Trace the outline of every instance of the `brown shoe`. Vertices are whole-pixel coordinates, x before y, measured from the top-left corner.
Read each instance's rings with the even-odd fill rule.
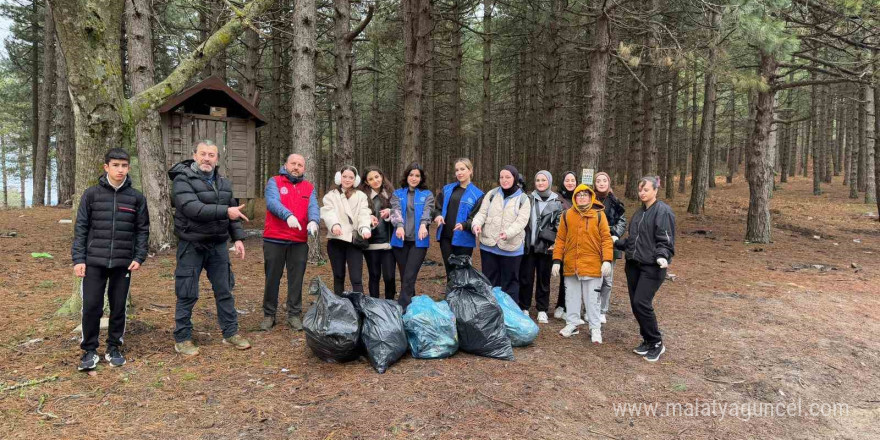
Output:
[[[174,348],[176,352],[182,354],[186,356],[195,356],[199,354],[199,348],[190,340],[186,340],[186,341],[175,343]]]
[[[233,345],[236,349],[243,350],[251,349],[251,345],[248,340],[243,337],[239,334],[236,334],[231,337],[223,339],[223,343],[229,344]]]
[[[275,317],[273,316],[265,316],[260,323],[259,327],[261,331],[268,331],[272,329],[270,328],[273,328],[275,324]]]
[[[303,329],[303,325],[301,320],[299,316],[288,316],[287,321],[288,325],[294,330],[299,331]]]

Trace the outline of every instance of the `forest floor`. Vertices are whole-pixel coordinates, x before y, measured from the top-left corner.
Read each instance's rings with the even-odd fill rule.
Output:
[[[708,198],[706,216],[686,215],[687,196],[678,194],[672,203],[677,214],[677,254],[670,268],[676,280],[664,283],[654,302],[668,350],[658,363],[652,365],[630,351],[639,342],[638,327],[630,311],[622,267],[618,268],[603,345],[591,345],[587,331],[569,339],[558,336],[564,322],[550,318],[532,346],[515,349],[516,361],[506,362],[459,353],[449,359],[428,361],[406,357],[379,376],[364,359],[343,365],[321,363],[307,348],[302,331],[295,333],[282,324],[267,333],[259,332],[263,283],[261,239],[246,240],[247,259],[233,261],[241,329],[255,347],[242,353],[222,344],[209,285],[204,276],[194,317],[195,333],[202,355],[185,359],[173,351],[174,253],[151,257],[132,280],[133,309],[125,338],[126,366],[114,369],[102,361],[94,376],[77,372],[79,333],[70,332],[78,323],[52,315],[74,290],[70,256],[71,226],[58,221],[72,216],[71,210],[50,208],[0,211],[0,231],[15,230],[18,237],[0,239],[0,438],[202,438],[206,439],[349,438],[567,438],[655,439],[806,438],[880,439],[880,230],[875,207],[851,201],[837,178],[821,197],[813,197],[808,178],[780,185],[772,202],[774,243],[757,245],[743,243],[749,189],[742,179],[729,186],[720,179]],[[422,268],[417,292],[439,298],[444,294],[444,269],[439,265]],[[653,414],[621,412],[622,405],[656,404]],[[307,280],[317,275],[330,282],[330,265],[308,267]],[[30,252],[50,252],[55,259],[34,259]],[[440,262],[438,246],[431,246],[428,258]],[[315,299],[304,292],[305,308]]]

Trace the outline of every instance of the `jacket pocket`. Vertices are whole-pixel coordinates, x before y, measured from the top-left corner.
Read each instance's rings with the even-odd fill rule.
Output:
[[[198,280],[196,268],[192,267],[177,267],[175,270],[175,292],[178,298],[185,299],[194,298],[198,298]]]

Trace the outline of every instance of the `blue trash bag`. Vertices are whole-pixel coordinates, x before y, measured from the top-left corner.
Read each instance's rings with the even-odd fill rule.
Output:
[[[413,298],[403,317],[403,322],[409,347],[413,357],[420,359],[437,359],[452,356],[458,349],[458,337],[455,317],[447,302],[443,301],[436,302],[426,295],[418,295]]]
[[[505,360],[514,360],[513,349],[505,327],[503,313],[491,290],[491,284],[484,274],[472,267],[470,257],[465,255],[454,255],[448,258],[452,268],[447,285],[446,300],[455,315],[459,339],[459,348],[463,351],[482,356]]]
[[[502,309],[504,317],[504,324],[512,346],[517,347],[521,347],[531,344],[537,337],[539,330],[538,325],[521,311],[519,307],[508,294],[502,291],[500,287],[494,287],[492,292]]]

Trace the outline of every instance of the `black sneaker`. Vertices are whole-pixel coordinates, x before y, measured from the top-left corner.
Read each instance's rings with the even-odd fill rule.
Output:
[[[87,371],[95,369],[99,361],[99,357],[95,350],[89,350],[84,353],[81,359],[79,366],[77,367],[78,371]]]
[[[124,365],[127,362],[117,346],[111,346],[105,354],[105,360],[109,363],[111,367],[116,367]]]
[[[652,347],[648,351],[644,358],[649,362],[656,362],[665,351],[665,346],[662,341],[657,343]]]
[[[642,341],[639,346],[633,349],[633,352],[639,355],[643,356],[647,354],[651,347],[646,341]]]

